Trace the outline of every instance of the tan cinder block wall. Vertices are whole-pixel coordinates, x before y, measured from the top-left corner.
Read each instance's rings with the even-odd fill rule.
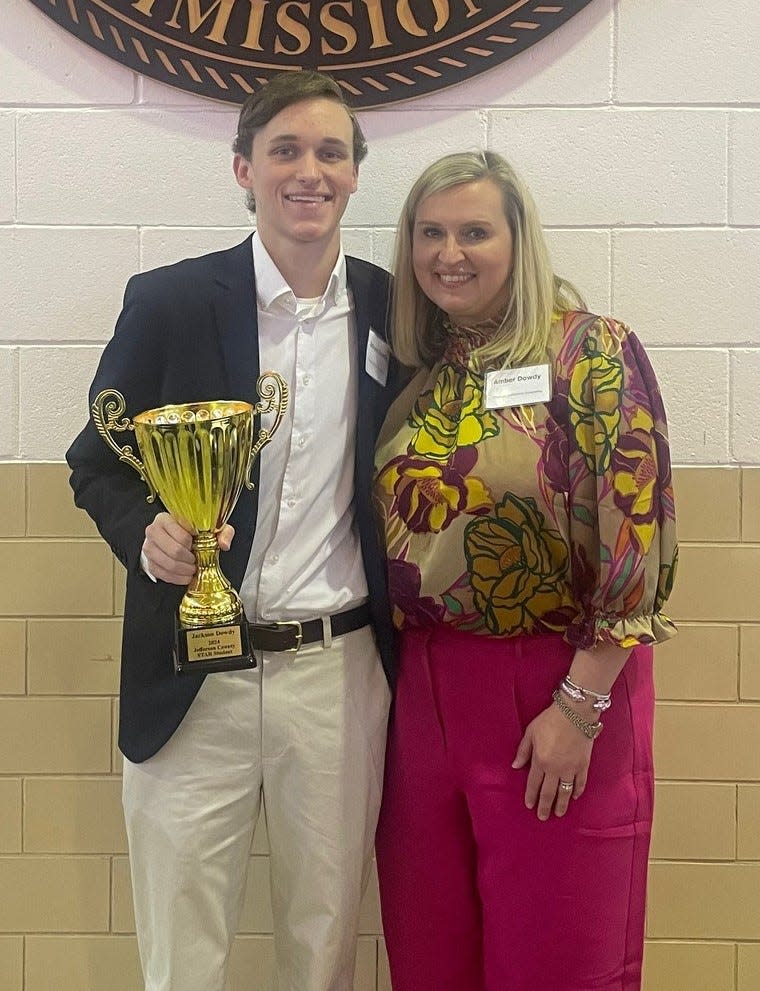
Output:
[[[141,991],[126,847],[120,804],[120,758],[115,745],[123,571],[86,517],[72,506],[64,465],[2,463],[0,471],[0,829],[0,989],[10,991]],[[645,991],[755,991],[760,985],[760,491],[760,468],[677,468],[676,485],[683,559],[671,611],[682,629],[678,638],[658,650],[657,661],[657,805],[650,874]],[[273,962],[266,837],[260,828],[254,838],[241,930],[233,955],[230,991],[261,991]],[[363,907],[355,990],[390,991],[380,923],[376,883],[374,877]]]
[[[655,825],[651,855],[645,978],[646,991],[758,991],[760,980],[760,594],[760,467],[694,468],[676,470],[676,494],[681,544],[680,570],[670,607],[680,629],[679,637],[658,649],[656,666],[657,712],[655,735],[657,782]]]
[[[142,991],[134,929],[126,842],[120,802],[120,756],[117,749],[119,654],[124,572],[87,517],[73,506],[65,464],[0,463],[0,829],[0,991]],[[263,991],[273,962],[266,834],[260,827],[254,838],[240,935],[233,953],[229,991]],[[390,990],[382,944],[376,881],[374,877],[363,905],[355,991]]]

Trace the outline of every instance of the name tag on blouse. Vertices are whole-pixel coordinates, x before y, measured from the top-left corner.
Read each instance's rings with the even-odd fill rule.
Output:
[[[552,393],[552,386],[549,363],[487,372],[485,378],[484,407],[488,409],[498,409],[550,401]]]

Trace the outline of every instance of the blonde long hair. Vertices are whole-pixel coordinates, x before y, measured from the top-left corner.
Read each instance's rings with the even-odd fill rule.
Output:
[[[421,290],[414,274],[412,259],[415,217],[420,204],[431,195],[462,184],[489,179],[501,190],[504,213],[512,234],[513,254],[508,303],[503,320],[486,345],[478,350],[475,357],[483,365],[514,365],[541,360],[545,354],[554,312],[584,307],[583,299],[572,285],[554,274],[536,207],[526,186],[503,157],[491,151],[451,153],[427,167],[413,185],[403,206],[396,237],[393,268],[395,280],[392,310],[392,341],[394,350],[401,363],[412,366],[431,365],[440,357],[445,340],[444,313]]]

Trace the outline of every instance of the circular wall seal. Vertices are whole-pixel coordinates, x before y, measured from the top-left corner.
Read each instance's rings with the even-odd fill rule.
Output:
[[[475,75],[519,53],[548,35],[591,1],[569,0],[553,3],[534,0],[374,0],[120,0],[30,0],[44,13],[88,44],[135,71],[190,92],[237,104],[279,71],[313,67],[329,73],[343,86],[355,107],[372,107],[433,92]]]

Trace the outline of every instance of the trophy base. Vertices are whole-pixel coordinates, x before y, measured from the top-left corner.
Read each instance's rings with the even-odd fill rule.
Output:
[[[207,673],[252,669],[257,666],[256,658],[251,651],[247,621],[243,615],[242,620],[235,623],[195,628],[182,627],[175,616],[175,636],[173,654],[176,674]]]

